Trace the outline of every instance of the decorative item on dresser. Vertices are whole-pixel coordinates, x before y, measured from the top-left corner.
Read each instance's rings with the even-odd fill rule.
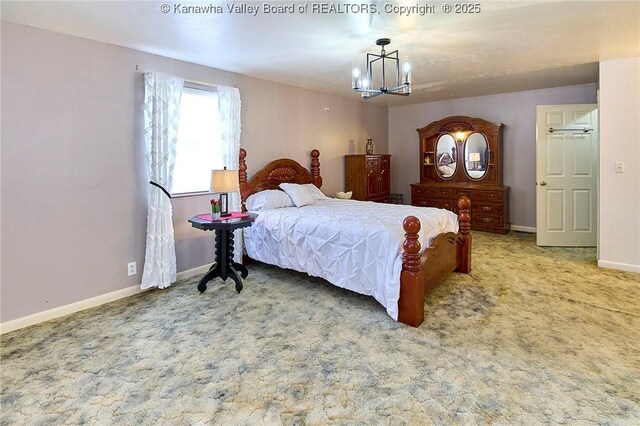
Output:
[[[411,203],[415,206],[437,207],[457,211],[456,200],[463,195],[471,199],[472,211],[471,229],[505,234],[511,229],[508,219],[508,187],[502,186],[502,134],[503,124],[492,123],[482,119],[463,116],[452,116],[432,123],[425,127],[418,129],[420,148],[420,182],[411,185]]]
[[[389,203],[391,191],[390,178],[390,155],[386,154],[375,154],[371,155],[345,155],[345,190],[353,192],[352,199],[363,201],[371,201]]]

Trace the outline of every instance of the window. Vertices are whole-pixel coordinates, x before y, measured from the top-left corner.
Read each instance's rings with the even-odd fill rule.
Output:
[[[218,100],[217,93],[213,91],[184,87],[181,99],[176,158],[173,175],[172,194],[179,194],[209,191],[211,175],[211,169],[222,169],[221,144],[219,131],[218,106]]]

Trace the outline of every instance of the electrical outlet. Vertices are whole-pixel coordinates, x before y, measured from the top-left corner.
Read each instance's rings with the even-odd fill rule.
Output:
[[[131,262],[133,263],[128,263],[127,267],[128,271],[128,276],[132,276],[137,274],[136,263],[137,262]]]

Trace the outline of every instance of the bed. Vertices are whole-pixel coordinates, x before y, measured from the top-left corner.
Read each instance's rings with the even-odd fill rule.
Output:
[[[249,258],[323,278],[337,286],[372,296],[386,308],[389,315],[398,321],[417,328],[424,320],[424,299],[427,293],[437,286],[452,271],[467,273],[471,270],[470,202],[466,196],[458,200],[458,215],[447,210],[347,200],[325,199],[303,207],[289,207],[260,211],[256,223],[245,231],[245,247]],[[239,174],[241,196],[244,210],[249,196],[279,189],[281,183],[312,184],[319,189],[322,185],[318,150],[312,150],[310,171],[292,159],[281,159],[270,162],[247,180],[246,151],[241,148]]]

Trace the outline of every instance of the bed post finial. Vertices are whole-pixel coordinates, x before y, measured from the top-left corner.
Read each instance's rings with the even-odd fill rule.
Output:
[[[244,213],[246,211],[246,207],[245,202],[250,188],[247,182],[247,177],[246,155],[246,151],[244,148],[240,148],[239,153],[239,179],[241,199],[241,209]]]
[[[245,158],[246,160],[246,151],[244,148],[240,148],[239,155],[239,180],[240,184],[248,182],[247,181],[247,174],[246,172],[247,168]]]
[[[320,174],[320,164],[319,160],[320,152],[316,149],[311,150],[311,175],[314,183],[319,189],[322,185],[322,178]]]
[[[407,216],[403,222],[403,228],[405,232],[405,239],[403,245],[403,268],[401,274],[401,280],[400,293],[398,303],[398,321],[416,327],[420,325],[424,319],[425,280],[421,267],[420,243],[418,233],[421,227],[419,219],[414,216]]]
[[[418,232],[420,231],[421,227],[420,221],[414,216],[407,216],[403,222],[403,228],[405,232],[405,240],[403,244],[403,269],[412,272],[418,272],[420,269],[420,257],[419,253],[421,246],[419,239]]]
[[[471,216],[470,212],[471,208],[471,201],[467,196],[462,196],[457,200],[458,210],[458,216],[459,228],[462,241],[461,242],[462,246],[460,252],[461,257],[458,261],[459,267],[455,270],[458,272],[469,273],[471,269],[471,251],[472,241],[470,233],[471,223]]]

